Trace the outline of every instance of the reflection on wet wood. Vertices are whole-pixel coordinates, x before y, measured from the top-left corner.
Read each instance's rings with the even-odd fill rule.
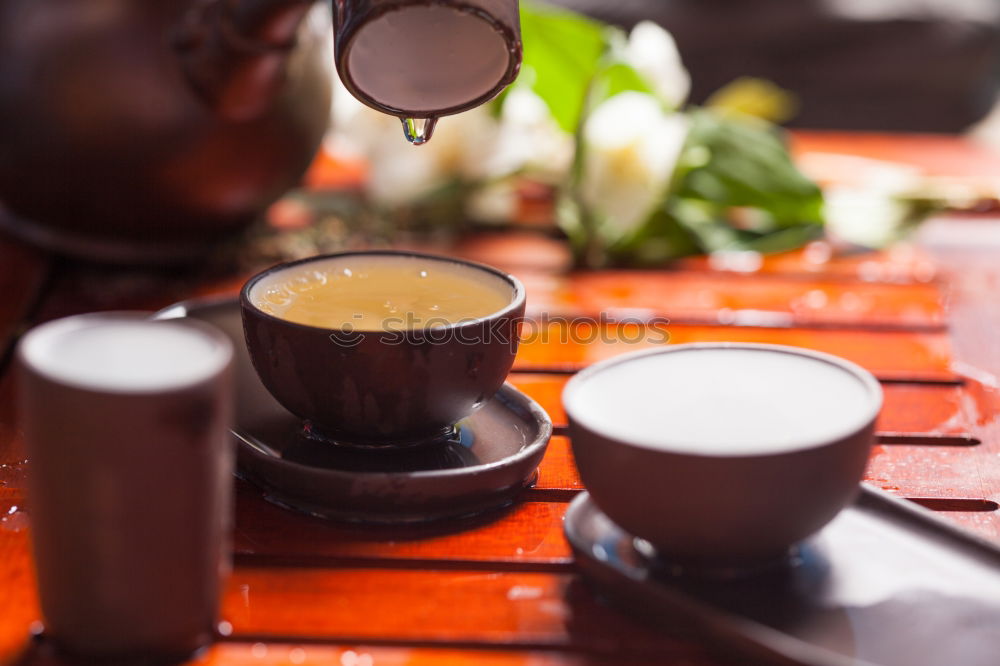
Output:
[[[237,493],[234,551],[240,562],[252,563],[264,560],[274,562],[343,564],[364,562],[384,566],[393,561],[416,567],[422,562],[433,562],[434,568],[459,568],[482,567],[485,562],[494,568],[501,568],[506,564],[526,568],[568,569],[571,561],[568,547],[562,535],[562,517],[566,508],[564,503],[525,502],[469,519],[403,527],[366,527],[341,524],[294,513],[267,503],[255,488],[239,483]]]
[[[937,264],[921,248],[905,243],[880,251],[839,251],[829,243],[817,240],[801,249],[773,255],[755,256],[699,256],[680,259],[674,267],[683,270],[716,271],[748,277],[799,279],[819,279],[849,283],[863,289],[863,285],[884,284],[923,284],[942,281]]]
[[[17,527],[8,523],[0,525],[0,588],[3,592],[0,596],[0,663],[7,663],[22,650],[28,639],[30,626],[41,617],[35,588],[34,571],[30,551],[29,536],[26,521],[20,521]],[[17,503],[5,501],[0,494],[0,509],[8,510]]]
[[[707,326],[667,325],[641,326],[636,324],[600,325],[588,322],[553,321],[545,325],[526,322],[515,369],[522,372],[573,372],[591,364],[626,352],[653,348],[667,343],[714,342],[722,341],[779,344],[808,348],[840,356],[863,366],[883,380],[955,383],[959,378],[950,368],[950,343],[946,333],[920,333],[888,331],[778,329],[743,326]]]
[[[549,291],[529,288],[529,300],[534,296],[551,312],[596,317],[601,314],[618,319],[664,317],[675,323],[727,324],[755,317],[764,325],[777,326],[934,329],[943,327],[945,322],[940,290],[934,284],[862,284],[829,281],[774,278],[762,281],[749,276],[660,270],[656,271],[607,271],[575,274],[549,286]]]
[[[672,637],[671,628],[652,630],[601,604],[574,575],[543,573],[499,573],[491,570],[450,572],[446,571],[237,567],[226,589],[222,614],[233,625],[234,637],[242,640],[301,639],[356,643],[404,643],[553,648],[567,647],[627,659],[628,655],[656,654],[666,661],[705,654],[695,644]]]
[[[618,658],[572,653],[504,650],[491,647],[482,650],[421,647],[377,647],[361,645],[332,646],[293,642],[281,644],[245,643],[227,643],[216,646],[198,663],[204,666],[284,666],[290,664],[302,664],[306,666],[469,666],[605,666],[622,666]],[[629,663],[638,666],[662,666],[663,661],[655,657],[630,657]],[[686,666],[705,666],[719,662],[710,662],[693,655],[685,658]]]

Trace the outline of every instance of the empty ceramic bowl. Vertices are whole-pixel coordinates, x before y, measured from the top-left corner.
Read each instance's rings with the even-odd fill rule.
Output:
[[[664,560],[705,566],[742,566],[786,556],[791,546],[819,530],[855,496],[865,468],[882,399],[880,383],[864,369],[836,357],[804,349],[770,345],[712,343],[673,346],[616,357],[583,370],[568,383],[563,395],[576,462],[583,482],[600,510],[626,531],[649,542]]]

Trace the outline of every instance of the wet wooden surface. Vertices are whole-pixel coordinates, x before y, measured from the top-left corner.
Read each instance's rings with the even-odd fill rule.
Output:
[[[692,258],[664,271],[566,272],[566,249],[554,239],[527,234],[484,234],[465,240],[454,252],[512,270],[527,286],[532,317],[511,382],[536,399],[552,416],[556,429],[535,485],[514,506],[478,517],[426,527],[376,528],[337,524],[286,511],[265,501],[251,484],[235,483],[234,572],[226,587],[222,613],[232,632],[197,661],[206,664],[339,664],[343,666],[451,664],[736,664],[748,662],[674,625],[653,624],[613,609],[594,597],[577,573],[561,525],[568,502],[582,490],[567,437],[559,392],[572,373],[589,363],[637,348],[692,341],[739,340],[799,345],[838,354],[866,366],[882,379],[886,400],[865,481],[935,510],[945,519],[1000,543],[1000,300],[1000,219],[938,218],[916,242],[879,253],[841,255],[823,243],[749,264],[742,260]],[[242,281],[241,275],[195,281],[167,272],[120,271],[52,260],[11,240],[0,239],[0,286],[9,297],[0,302],[0,344],[5,351],[24,326],[71,313],[124,307],[154,309],[195,294],[232,293]],[[0,663],[71,664],[28,638],[39,618],[29,546],[30,518],[24,491],[25,460],[15,416],[13,382],[8,364],[0,377]],[[798,151],[843,151],[915,163],[939,175],[1000,179],[1000,159],[960,141],[946,138],[801,134],[796,144]],[[604,313],[606,321],[598,326],[578,321]]]

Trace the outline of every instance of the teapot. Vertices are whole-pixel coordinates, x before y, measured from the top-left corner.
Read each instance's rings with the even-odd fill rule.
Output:
[[[400,116],[407,128],[421,127],[425,141],[433,125],[435,108],[451,114],[490,98],[514,78],[521,60],[516,0],[337,0],[331,3],[304,0],[6,0],[0,3],[0,229],[52,250],[99,260],[133,263],[193,258],[211,242],[245,226],[300,179],[315,154],[329,121],[334,52],[331,25],[338,29],[337,65],[349,62],[352,43],[360,43],[355,66],[377,90],[384,67],[389,81],[400,58],[379,59],[380,38],[398,28],[400,17],[440,19],[429,10],[446,5],[466,16],[485,19],[509,46],[509,62],[500,65],[478,58],[503,74],[500,81],[462,83],[477,96],[466,105],[449,103],[419,108],[420,118],[370,97],[362,101]],[[477,61],[459,51],[437,49],[445,64]],[[427,79],[432,87],[454,75],[448,67]],[[418,35],[410,41],[422,48],[429,41]],[[377,28],[363,33],[369,22]]]
[[[0,227],[35,244],[92,259],[129,262],[164,261],[190,257],[212,240],[244,226],[301,177],[314,155],[328,123],[332,65],[329,5],[301,0],[5,0],[0,11]]]

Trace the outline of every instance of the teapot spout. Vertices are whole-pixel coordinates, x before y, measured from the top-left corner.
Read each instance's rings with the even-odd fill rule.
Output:
[[[209,107],[228,120],[244,121],[257,117],[269,107],[283,86],[288,56],[296,44],[296,36],[300,26],[315,0],[202,0],[189,11],[175,33],[173,44],[188,82]]]

